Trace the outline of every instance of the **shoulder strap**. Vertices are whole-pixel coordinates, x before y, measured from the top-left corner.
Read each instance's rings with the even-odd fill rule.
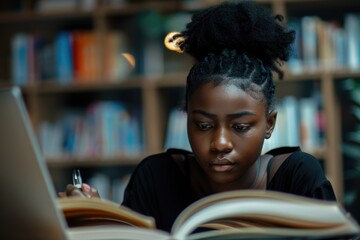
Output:
[[[289,153],[281,154],[276,156],[272,158],[268,165],[268,181],[266,182],[270,183],[270,182],[273,178],[275,174],[282,164],[293,152],[291,152]]]

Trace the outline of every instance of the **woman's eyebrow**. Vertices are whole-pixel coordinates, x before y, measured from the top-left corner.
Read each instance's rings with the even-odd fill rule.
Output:
[[[245,116],[252,116],[256,115],[256,114],[250,111],[243,111],[235,113],[234,113],[227,115],[231,118],[239,118]]]
[[[203,115],[210,118],[210,117],[214,117],[217,115],[212,113],[211,113],[201,110],[192,110],[193,115],[194,114],[198,114]]]
[[[248,111],[245,110],[245,111],[238,112],[229,114],[228,117],[233,118],[239,118],[245,116],[252,116],[256,115],[255,113]],[[210,118],[216,116],[216,114],[211,113],[201,110],[193,110],[192,113],[195,114],[200,114]]]

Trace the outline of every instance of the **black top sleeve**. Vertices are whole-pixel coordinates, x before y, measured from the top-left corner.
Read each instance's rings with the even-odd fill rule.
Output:
[[[269,152],[269,154],[275,155],[291,151],[295,152],[289,156],[280,167],[272,179],[267,185],[267,190],[272,190],[290,193],[307,197],[326,200],[336,200],[334,192],[330,182],[327,180],[322,167],[318,159],[307,153],[301,151],[298,147],[295,148],[279,148]]]
[[[122,204],[140,213],[154,217],[156,222],[157,228],[170,231],[173,223],[180,212],[194,201],[197,200],[194,193],[191,188],[190,182],[182,173],[171,157],[169,152],[166,152],[145,158],[137,167],[131,177],[125,191],[124,200]]]

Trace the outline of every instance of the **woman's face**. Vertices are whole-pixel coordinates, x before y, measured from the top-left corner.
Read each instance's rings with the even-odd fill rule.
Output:
[[[211,83],[208,83],[197,90],[189,97],[187,110],[188,114],[188,134],[191,147],[197,161],[212,183],[216,185],[226,184],[245,187],[255,180],[256,174],[255,162],[259,158],[265,137],[269,137],[275,124],[276,114],[267,115],[267,106],[262,94],[250,95],[237,87],[232,85],[220,85],[216,86]]]

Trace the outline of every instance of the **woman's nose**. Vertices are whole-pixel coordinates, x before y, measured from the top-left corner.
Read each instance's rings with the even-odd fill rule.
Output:
[[[233,145],[231,139],[231,133],[224,128],[220,128],[215,131],[211,142],[211,150],[215,152],[227,153],[232,151],[233,149]]]

